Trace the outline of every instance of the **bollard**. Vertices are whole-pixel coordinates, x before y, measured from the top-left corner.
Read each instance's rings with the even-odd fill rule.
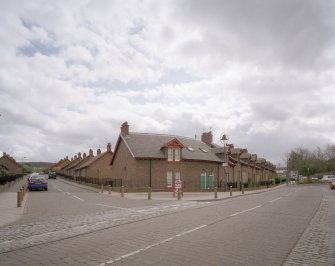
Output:
[[[124,197],[124,186],[121,186],[121,197]]]
[[[149,187],[148,190],[148,200],[151,200],[151,187]]]
[[[19,190],[17,193],[17,207],[22,207],[21,194],[21,193]]]
[[[24,186],[22,186],[21,190],[22,196],[21,194],[22,198],[22,202],[24,200],[25,196],[25,190]]]
[[[101,193],[103,193],[103,188],[104,190],[103,185],[103,184],[101,184]]]
[[[242,183],[242,195],[244,195],[244,185]]]
[[[217,187],[214,187],[214,198],[217,199]]]
[[[181,193],[179,188],[178,191],[178,200],[181,200]]]
[[[111,185],[108,186],[108,192],[110,196],[111,193]]]
[[[233,194],[232,190],[232,186],[230,186],[230,196],[234,195]]]
[[[20,191],[20,195],[21,203],[24,199],[24,195],[23,188],[22,188],[18,191]]]

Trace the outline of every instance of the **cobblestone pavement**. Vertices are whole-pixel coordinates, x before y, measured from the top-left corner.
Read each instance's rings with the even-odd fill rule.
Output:
[[[124,208],[109,206],[115,210],[98,212],[93,214],[81,215],[70,217],[66,215],[52,218],[41,219],[38,221],[28,223],[8,225],[0,228],[0,253],[6,252],[18,249],[59,240],[112,227],[120,225],[161,216],[188,209],[197,208],[208,206],[211,202],[183,202],[179,203],[173,202],[158,204],[154,206],[150,206],[133,208]]]
[[[324,266],[335,265],[335,190],[329,190],[324,195],[318,211],[288,257],[283,265],[285,266],[306,265]]]

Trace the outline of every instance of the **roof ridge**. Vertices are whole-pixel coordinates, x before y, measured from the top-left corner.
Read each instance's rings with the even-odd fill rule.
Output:
[[[164,134],[154,133],[150,133],[134,132],[129,132],[129,135],[133,134],[140,135],[148,135],[161,136],[170,137],[181,138],[193,140],[201,142],[203,141],[193,138],[184,136],[176,135]]]

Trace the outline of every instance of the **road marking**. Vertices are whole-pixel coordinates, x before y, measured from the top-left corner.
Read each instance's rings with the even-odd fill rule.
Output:
[[[59,191],[63,192],[64,191],[56,186],[52,186]]]
[[[125,210],[130,210],[128,208],[124,208],[110,205],[101,204],[97,204],[95,205],[106,207],[115,208]]]
[[[85,200],[81,198],[74,195],[72,195],[73,197],[78,199],[79,200],[83,201]]]
[[[270,201],[268,202],[274,202],[281,199],[283,197],[279,197]]]
[[[241,211],[233,214],[229,215],[231,217],[244,213],[258,208],[262,206],[263,205],[258,205],[252,208]]]
[[[181,233],[170,237],[160,241],[153,244],[137,250],[131,252],[124,255],[118,257],[114,259],[97,265],[98,266],[104,266],[116,262],[134,255],[145,251],[149,249],[173,240],[176,238],[186,235],[203,228],[207,226],[208,225],[202,225],[200,226]]]

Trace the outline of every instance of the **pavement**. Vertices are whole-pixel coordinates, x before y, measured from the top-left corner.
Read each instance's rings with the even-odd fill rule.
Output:
[[[24,206],[26,202],[27,194],[26,194],[25,198],[22,202],[22,207],[17,207],[17,193],[22,187],[22,186],[26,184],[28,176],[25,176],[3,186],[1,186],[0,199],[0,226],[7,224],[19,219],[22,215],[24,210]]]

